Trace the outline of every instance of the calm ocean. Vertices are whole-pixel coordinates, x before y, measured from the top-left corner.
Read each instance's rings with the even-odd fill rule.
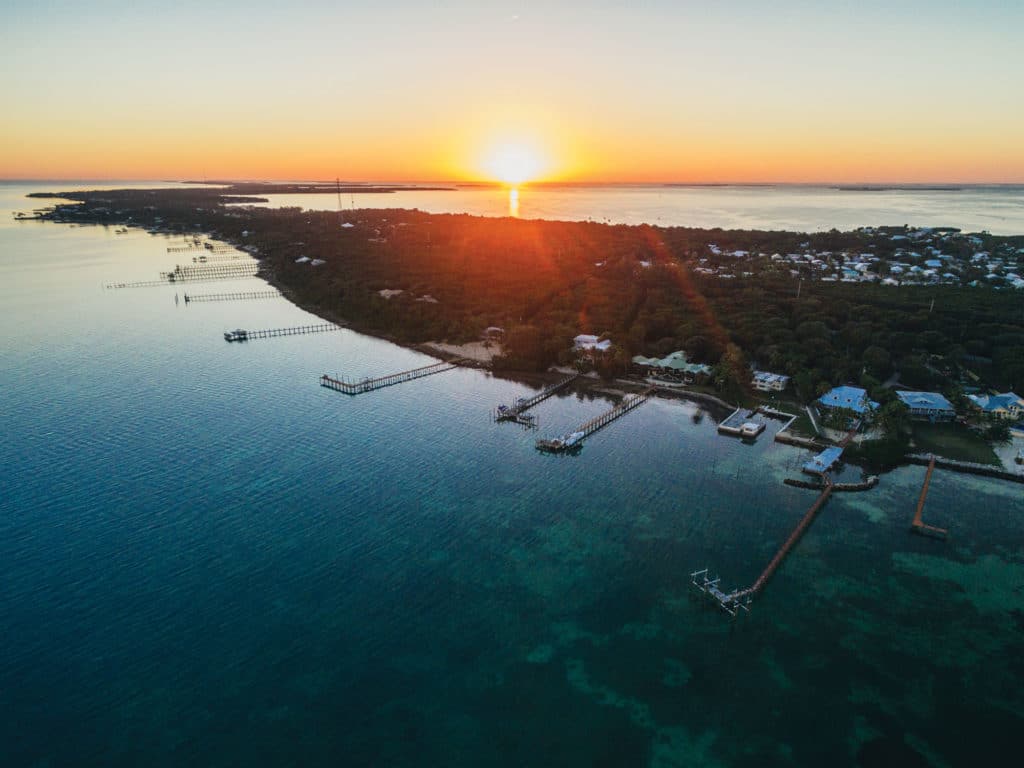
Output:
[[[984,231],[1004,235],[1024,234],[1024,186],[969,186],[948,190],[915,188],[856,191],[809,185],[749,186],[666,186],[662,185],[560,186],[541,185],[514,190],[492,187],[461,187],[453,191],[422,191],[387,194],[340,195],[342,208],[415,208],[432,213],[468,213],[480,215],[569,220],[589,220],[618,224],[648,224],[710,228],[815,231],[832,229],[848,230],[863,226],[952,226],[968,231]],[[340,200],[334,194],[270,195],[268,205],[337,210]]]
[[[185,257],[165,251],[181,239],[15,220],[9,212],[36,207],[23,193],[68,185],[0,185],[0,467],[0,763],[5,766],[607,766],[984,765],[1012,760],[1024,717],[1024,492],[1016,485],[937,471],[928,498],[927,519],[952,531],[947,544],[907,534],[925,470],[913,466],[885,475],[875,491],[835,496],[745,618],[735,622],[692,598],[688,572],[710,566],[728,587],[749,584],[799,519],[815,494],[785,486],[809,453],[771,442],[777,423],[752,446],[716,435],[717,412],[683,400],[654,399],[591,438],[577,457],[545,457],[532,448],[536,435],[488,419],[491,407],[532,391],[524,385],[463,368],[353,398],[318,387],[321,373],[372,376],[428,363],[426,356],[348,331],[227,345],[222,331],[316,323],[316,318],[280,299],[185,305],[181,294],[266,289],[258,279],[111,291],[105,282],[149,279]],[[610,406],[602,396],[571,393],[538,406],[541,436],[559,434]],[[951,215],[921,203],[907,223],[981,228],[982,204]],[[1002,196],[1012,231],[1023,232],[1020,192]],[[603,210],[648,210],[608,190],[585,191],[607,197]],[[717,222],[723,226],[765,226],[742,206]],[[804,209],[774,220],[779,229],[815,217]],[[888,223],[861,212],[856,224],[824,218],[824,227]],[[459,193],[401,193],[424,202]]]

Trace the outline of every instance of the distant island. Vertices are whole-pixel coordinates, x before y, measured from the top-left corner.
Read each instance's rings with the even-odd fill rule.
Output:
[[[885,192],[890,191],[931,191],[954,192],[963,191],[963,187],[955,186],[918,186],[914,185],[910,186],[898,186],[855,185],[851,186],[841,186],[835,187],[836,190],[841,191]]]
[[[239,199],[232,191],[206,188],[39,193],[81,202],[60,203],[40,216],[53,221],[141,227],[161,233],[205,233],[240,247],[261,261],[260,272],[303,308],[354,329],[407,344],[441,341],[457,344],[493,339],[502,352],[491,361],[496,371],[542,371],[553,365],[589,367],[610,378],[635,370],[636,360],[684,352],[689,363],[710,370],[705,390],[737,403],[751,396],[750,366],[789,377],[797,402],[810,403],[836,385],[856,383],[883,405],[895,400],[894,383],[905,389],[939,391],[961,406],[970,392],[1024,390],[1024,237],[961,232],[954,228],[873,227],[812,233],[614,225],[425,213],[413,210],[355,210],[342,213],[226,204]],[[580,353],[579,337],[592,338]]]
[[[433,191],[455,191],[456,187],[446,186],[399,185],[386,185],[331,182],[293,183],[258,182],[208,181],[193,181],[181,182],[185,184],[197,184],[214,185],[221,187],[220,191],[227,194],[246,195],[281,194],[356,194],[386,194],[398,192]]]

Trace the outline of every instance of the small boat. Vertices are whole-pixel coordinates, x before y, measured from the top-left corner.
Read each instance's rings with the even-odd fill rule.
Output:
[[[238,341],[247,341],[247,331],[243,329],[235,329],[237,330],[225,332],[224,335],[225,340],[229,342]]]
[[[763,423],[755,422],[746,422],[741,426],[740,431],[743,438],[753,438],[757,436],[765,429],[765,425]]]
[[[584,433],[580,431],[574,432],[567,436],[563,441],[566,448],[572,447],[578,444],[580,440],[584,437]]]
[[[1024,464],[1024,448],[1019,450],[1015,460],[1017,464]]]

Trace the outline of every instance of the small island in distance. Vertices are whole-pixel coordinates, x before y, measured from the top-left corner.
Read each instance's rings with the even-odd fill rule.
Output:
[[[418,184],[374,184],[349,181],[293,183],[277,181],[194,181],[181,182],[187,184],[202,184],[222,186],[224,195],[350,195],[354,194],[365,195],[386,195],[400,191],[453,191],[456,187]]]

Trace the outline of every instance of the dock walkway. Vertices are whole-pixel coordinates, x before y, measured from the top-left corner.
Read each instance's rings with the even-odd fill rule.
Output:
[[[354,395],[367,392],[450,370],[457,367],[463,358],[459,358],[454,360],[441,362],[380,377],[365,379],[353,382],[332,377],[326,374],[321,376],[321,386],[350,395]]]
[[[186,304],[193,302],[208,302],[274,298],[280,298],[281,294],[275,290],[269,290],[265,291],[235,292],[207,294],[184,294],[184,300]]]
[[[195,266],[177,265],[173,271],[159,273],[160,278],[172,282],[182,280],[233,277],[246,277],[253,276],[259,271],[259,262],[253,260],[248,262],[220,264],[200,264]]]
[[[573,431],[559,438],[537,440],[536,447],[539,451],[552,453],[558,453],[576,449],[582,445],[583,440],[645,402],[656,388],[651,387],[641,393],[627,396],[611,409],[579,426]]]
[[[749,604],[752,598],[760,593],[782,563],[809,527],[834,490],[833,484],[828,475],[823,475],[824,486],[821,493],[752,585],[746,588],[726,593],[719,588],[720,578],[710,578],[708,568],[691,573],[691,582],[696,588],[719,604],[721,608],[731,615],[736,616],[739,609],[749,610]]]
[[[740,406],[717,426],[718,433],[750,438],[754,438],[766,429],[765,422],[758,420],[754,420],[759,410],[749,410]]]
[[[933,462],[938,468],[983,476],[987,476],[1019,483],[1024,483],[1024,470],[1017,472],[1012,472],[997,466],[947,459],[931,454],[911,454],[906,456],[907,461],[913,464],[928,466]]]
[[[529,426],[536,426],[536,418],[531,416],[525,416],[527,411],[567,386],[578,378],[580,374],[572,374],[563,378],[531,397],[516,399],[511,406],[501,405],[497,406],[492,413],[492,418],[496,421],[514,421]]]
[[[322,323],[311,325],[283,328],[252,330],[238,329],[224,333],[225,340],[229,342],[271,338],[341,330],[341,327],[331,323]]]
[[[936,459],[933,457],[929,463],[925,476],[921,492],[912,523],[911,531],[918,534],[943,539],[947,538],[948,534],[948,530],[932,526],[924,523],[922,517],[924,507],[929,488],[931,477],[936,465]]]

